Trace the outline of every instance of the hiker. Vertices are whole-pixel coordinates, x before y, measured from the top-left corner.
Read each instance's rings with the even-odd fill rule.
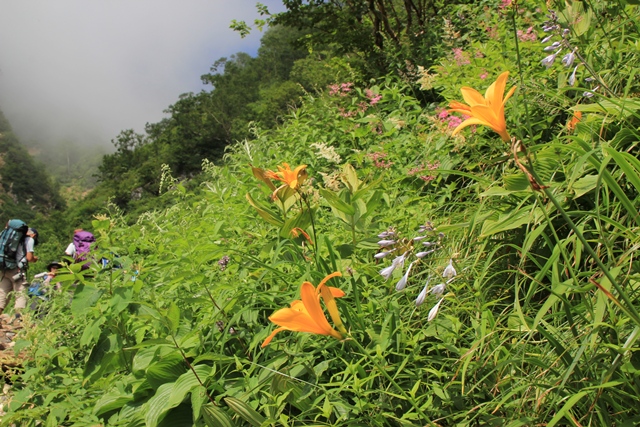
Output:
[[[47,301],[48,300],[47,293],[53,288],[59,291],[62,289],[60,283],[56,283],[53,287],[51,283],[56,276],[58,270],[64,266],[60,262],[54,261],[47,265],[47,271],[35,275],[28,290],[28,295],[33,299],[30,305],[30,309],[41,317],[44,313],[42,311],[42,302]]]
[[[53,261],[47,265],[47,271],[34,275],[33,280],[30,287],[28,291],[30,296],[41,296],[45,294],[51,286],[52,279],[56,277],[58,269],[63,267],[62,263],[57,261]],[[54,286],[55,290],[60,290],[61,286],[58,282]]]
[[[74,259],[74,262],[78,262],[87,261],[88,254],[91,249],[91,244],[95,242],[95,238],[93,234],[82,229],[76,229],[74,232],[73,242],[69,244],[65,251],[65,255],[66,255]],[[89,268],[91,264],[90,261],[83,264],[81,270],[85,270]]]
[[[22,221],[17,219],[13,219],[8,222],[5,228],[0,235],[0,315],[4,311],[10,291],[14,291],[15,295],[15,305],[16,315],[22,309],[26,307],[27,298],[24,291],[25,279],[25,274],[28,267],[28,263],[35,262],[39,259],[34,255],[34,248],[38,241],[38,235],[37,230],[30,228]]]

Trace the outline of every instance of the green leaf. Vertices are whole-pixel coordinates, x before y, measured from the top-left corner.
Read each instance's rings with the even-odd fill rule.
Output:
[[[577,180],[573,183],[569,189],[573,191],[576,198],[580,197],[588,193],[596,188],[599,177],[596,175],[586,175],[581,178]]]
[[[79,315],[88,310],[98,301],[103,293],[103,291],[92,286],[79,283],[76,288],[73,297],[71,305],[71,312],[75,315]]]
[[[107,320],[102,316],[93,320],[84,330],[80,340],[80,345],[83,347],[91,345],[100,337],[101,331],[100,326]]]
[[[210,427],[235,427],[231,419],[223,409],[210,403],[208,403],[203,405],[201,409],[203,417],[207,426]]]
[[[167,312],[167,316],[166,317],[168,325],[170,331],[169,331],[171,335],[175,336],[180,323],[180,310],[176,304],[172,301]]]
[[[186,365],[182,357],[177,350],[167,355],[157,362],[153,364],[147,369],[146,378],[153,387],[157,388],[166,383],[176,381],[187,369]]]
[[[320,189],[319,192],[325,199],[330,206],[348,215],[354,215],[356,209],[342,200],[333,192],[325,189]]]
[[[170,407],[174,407],[180,404],[185,398],[188,393],[193,389],[200,386],[200,381],[204,384],[213,371],[211,366],[205,365],[198,365],[192,368],[196,372],[189,370],[178,378],[174,385],[168,404]]]
[[[500,215],[495,219],[487,219],[483,224],[481,233],[481,237],[487,237],[499,233],[517,228],[521,226],[535,221],[536,214],[541,214],[542,212],[540,208],[536,208],[532,211],[525,206],[515,209],[509,213]]]
[[[261,205],[257,202],[247,193],[246,198],[249,203],[252,207],[257,210],[259,215],[269,223],[276,226],[281,227],[283,223],[283,220],[276,216],[269,210]]]
[[[114,391],[103,395],[94,406],[93,410],[93,414],[99,416],[113,410],[121,408],[132,400],[133,396],[130,394],[123,394],[118,391]]]
[[[171,395],[174,384],[172,383],[165,383],[158,388],[155,395],[147,402],[148,410],[145,416],[145,422],[147,427],[156,427],[166,413],[169,408],[166,407],[169,399]]]
[[[260,427],[265,420],[265,418],[257,412],[246,403],[236,398],[232,397],[226,397],[224,399],[228,406],[236,413],[246,421],[255,427]]]
[[[574,405],[588,393],[587,391],[580,391],[572,396],[567,400],[563,406],[556,414],[547,425],[546,427],[553,427],[564,418]],[[572,422],[572,418],[567,416],[567,421]]]

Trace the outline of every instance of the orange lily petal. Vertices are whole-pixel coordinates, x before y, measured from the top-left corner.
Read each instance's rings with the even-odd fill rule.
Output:
[[[486,90],[484,98],[474,88],[464,87],[460,89],[463,97],[468,105],[454,101],[450,103],[450,112],[458,112],[472,116],[463,122],[454,129],[452,135],[456,135],[460,130],[470,125],[481,125],[488,126],[500,135],[502,139],[506,142],[511,140],[506,128],[506,122],[504,114],[504,107],[507,101],[515,92],[516,86],[512,87],[504,98],[503,97],[509,72],[505,71],[499,75],[497,79]]]
[[[460,90],[465,101],[471,108],[475,105],[484,105],[486,104],[485,100],[479,92],[472,88],[468,87],[462,87]]]
[[[334,298],[338,298],[342,297],[346,295],[345,292],[338,288],[332,287],[327,287],[331,292],[331,293]]]
[[[301,287],[301,298],[307,311],[308,311],[309,315],[322,330],[324,334],[329,334],[333,329],[327,320],[320,304],[318,296],[315,287],[309,282],[304,282]]]
[[[517,87],[518,86],[513,86],[509,91],[502,102],[501,106],[504,108],[504,106],[509,98],[512,96],[515,91]]]
[[[276,328],[265,340],[262,344],[261,347],[263,348],[267,346],[272,340],[276,334],[287,329],[282,327],[280,328]]]
[[[325,329],[319,326],[306,310],[305,311],[301,311],[291,308],[284,308],[277,311],[271,316],[269,318],[270,321],[288,330],[300,332],[306,332],[327,335]]]
[[[342,332],[346,332],[341,319],[340,316],[335,299],[332,294],[332,291],[326,286],[319,286],[320,292],[329,313],[335,326]]]
[[[506,71],[501,73],[493,84],[490,85],[485,94],[485,98],[488,104],[492,106],[499,106],[502,102],[502,98],[506,85],[506,83],[509,73],[510,72]]]
[[[451,107],[447,110],[450,112],[460,112],[460,113],[469,115],[471,114],[471,110],[469,106],[460,102],[454,101],[453,101],[449,103],[449,107]]]

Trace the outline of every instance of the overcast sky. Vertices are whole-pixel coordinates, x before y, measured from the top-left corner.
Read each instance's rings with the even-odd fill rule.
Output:
[[[132,128],[141,133],[146,122],[157,122],[164,116],[162,111],[177,100],[180,94],[204,89],[200,79],[217,59],[239,52],[256,55],[262,33],[255,31],[244,40],[228,27],[232,19],[251,22],[259,17],[255,5],[258,0],[0,0],[0,107],[23,142],[34,140],[53,142],[63,139],[77,140],[87,144],[110,145],[110,141],[122,130]],[[272,12],[284,10],[280,0],[259,0]]]

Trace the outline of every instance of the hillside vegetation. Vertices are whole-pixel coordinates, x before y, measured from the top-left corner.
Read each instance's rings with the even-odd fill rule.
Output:
[[[10,374],[14,395],[1,425],[136,426],[630,426],[640,423],[640,381],[638,274],[640,163],[638,157],[640,106],[638,6],[633,2],[548,2],[504,0],[469,4],[402,1],[351,2],[285,1],[288,11],[271,19],[274,24],[299,27],[308,48],[323,47],[326,58],[297,58],[299,70],[331,69],[336,81],[303,87],[294,108],[269,122],[271,107],[252,105],[229,131],[236,143],[212,144],[213,124],[209,115],[182,115],[178,107],[216,98],[213,94],[188,95],[173,106],[171,118],[155,127],[157,139],[122,133],[122,148],[102,165],[110,181],[142,179],[127,170],[139,154],[156,180],[145,213],[123,196],[94,217],[91,228],[99,238],[90,271],[74,263],[58,276],[63,291],[51,291],[39,314],[25,315],[25,329],[13,348],[26,355],[23,370]],[[201,143],[212,156],[189,157]],[[222,80],[242,56],[213,78]],[[182,152],[179,144],[187,139],[194,149]],[[266,112],[263,120],[251,120],[260,111]],[[97,260],[110,260],[104,269]]]

